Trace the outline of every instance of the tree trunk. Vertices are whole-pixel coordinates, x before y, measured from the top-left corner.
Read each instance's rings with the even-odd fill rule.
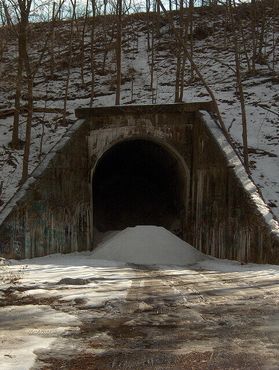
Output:
[[[51,52],[50,59],[50,71],[51,79],[55,78],[54,77],[54,63],[55,65],[54,57],[54,53],[55,35],[55,8],[56,4],[57,3],[53,2],[52,15],[52,21],[51,38],[51,47],[50,54]]]
[[[28,78],[28,107],[26,127],[25,136],[25,142],[23,160],[23,167],[22,172],[21,183],[23,183],[27,180],[28,176],[29,164],[30,149],[31,141],[31,131],[32,127],[33,109],[33,80],[31,75],[29,75]]]
[[[15,111],[13,123],[12,139],[11,146],[14,149],[19,149],[19,130],[20,110],[21,90],[22,84],[23,62],[23,48],[24,42],[23,38],[24,32],[22,23],[20,22],[19,26],[18,43],[18,55],[17,76],[16,80],[15,103]]]
[[[85,35],[86,27],[88,19],[88,12],[89,0],[86,0],[86,4],[84,20],[82,30],[81,40],[80,47],[81,52],[80,55],[80,60],[81,66],[80,64],[81,74],[81,81],[83,87],[85,85],[84,76],[84,63],[85,45]]]
[[[120,105],[121,85],[121,72],[122,44],[122,0],[118,0],[117,5],[117,30],[116,51],[116,90],[115,105]]]
[[[95,90],[95,56],[94,52],[95,36],[95,24],[96,8],[96,4],[95,0],[92,0],[92,16],[91,35],[90,55],[90,60],[91,78],[91,82],[90,101],[90,107],[92,108],[93,106]]]
[[[241,67],[239,55],[240,55],[238,39],[237,34],[238,24],[237,26],[234,17],[233,8],[236,9],[235,0],[233,6],[230,0],[229,5],[233,34],[235,55],[236,78],[238,90],[240,103],[241,107],[242,125],[243,152],[244,164],[246,171],[250,173],[249,165],[248,150],[248,144],[247,125],[246,108],[245,104],[245,100],[242,81],[241,74]]]
[[[22,175],[20,183],[24,183],[28,177],[29,162],[31,139],[31,135],[33,112],[33,77],[29,59],[27,44],[27,32],[29,13],[30,15],[31,1],[27,4],[23,0],[21,3],[21,18],[22,30],[21,28],[22,54],[23,62],[27,78],[27,94],[28,98],[27,111],[27,118],[25,134],[25,142],[23,158],[23,162]]]
[[[150,0],[146,0],[146,14],[147,30],[147,50],[150,51],[150,9],[151,3],[150,5]]]
[[[70,30],[69,49],[69,59],[67,69],[67,74],[65,87],[64,98],[64,106],[62,120],[62,124],[65,125],[66,125],[67,104],[68,98],[69,87],[70,77],[70,71],[72,62],[73,42],[73,33],[75,14],[76,4],[76,0],[74,0],[73,4],[72,2],[73,10],[71,21]]]

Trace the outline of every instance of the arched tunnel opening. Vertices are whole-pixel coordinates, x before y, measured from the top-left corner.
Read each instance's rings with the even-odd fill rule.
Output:
[[[183,238],[183,225],[185,221],[186,203],[186,173],[180,159],[164,146],[156,142],[145,139],[132,139],[116,144],[106,151],[97,163],[93,176],[92,186],[93,194],[93,220],[94,228],[101,232],[124,229],[129,226],[144,225],[151,225],[162,226]]]

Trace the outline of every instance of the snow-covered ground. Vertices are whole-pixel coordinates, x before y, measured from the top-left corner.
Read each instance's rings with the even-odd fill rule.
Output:
[[[0,311],[0,336],[1,340],[0,361],[2,370],[47,369],[108,369],[112,368],[129,369],[210,369],[278,369],[279,357],[278,343],[279,337],[278,314],[279,266],[247,264],[247,265],[200,255],[188,245],[162,228],[140,226],[140,228],[129,229],[106,238],[101,245],[102,258],[111,259],[112,255],[119,261],[97,260],[98,251],[60,255],[53,255],[21,261],[14,261],[1,268]],[[160,245],[166,258],[180,257],[180,266],[161,264]],[[156,254],[160,265],[137,265],[139,258],[147,260],[150,255],[155,263]],[[135,264],[126,262],[129,258],[129,248],[133,251]],[[181,253],[182,243],[185,250],[184,257]]]
[[[246,74],[246,67],[243,62],[243,81],[247,114],[250,154],[250,161],[253,179],[260,188],[267,203],[272,209],[275,215],[279,216],[279,163],[278,159],[279,151],[278,107],[279,91],[279,54],[278,47],[271,53],[273,43],[279,36],[279,20],[274,26],[272,35],[271,29],[267,32],[263,51],[267,57],[267,64],[256,64],[257,74],[253,76]],[[155,39],[155,49],[154,91],[150,90],[151,72],[151,52],[147,50],[146,21],[138,17],[126,22],[123,31],[122,75],[121,104],[168,103],[174,102],[175,62],[173,36],[169,32],[169,25],[161,26],[159,37]],[[227,47],[225,44],[223,15],[197,14],[195,18],[195,27],[206,24],[213,32],[202,40],[195,39],[194,52],[194,59],[215,95],[224,121],[240,152],[242,145],[242,137],[240,105],[236,89],[236,84],[234,72],[234,56],[230,33],[227,29]],[[75,120],[74,108],[89,106],[91,77],[90,66],[90,28],[86,27],[85,45],[84,84],[81,83],[80,55],[80,39],[82,23],[75,26],[73,62],[70,75],[69,95],[67,105],[68,114],[66,127],[61,125],[61,113],[34,113],[34,121],[32,129],[30,172]],[[50,79],[49,60],[45,60],[35,78],[34,89],[34,107],[62,108],[67,72],[67,35],[69,35],[69,25],[62,23],[57,26],[54,49],[55,53],[54,79]],[[113,105],[115,98],[115,53],[113,48],[109,48],[107,59],[103,65],[105,37],[109,36],[111,25],[105,22],[97,26],[96,35],[95,62],[96,68],[94,106],[104,106]],[[17,189],[21,174],[23,150],[12,151],[7,144],[11,141],[11,127],[13,118],[10,116],[0,119],[0,185],[3,181],[3,191],[0,198],[0,211]],[[13,107],[16,52],[16,41],[11,37],[0,61],[0,112]],[[200,81],[190,79],[190,66],[186,63],[184,101],[188,102],[210,99]],[[32,44],[32,58],[38,58],[42,40],[36,36]],[[21,115],[20,138],[24,138],[26,116]],[[274,72],[270,70],[270,59],[273,55],[277,61]],[[36,32],[40,35],[44,32],[38,28]],[[23,96],[22,103],[26,103]]]

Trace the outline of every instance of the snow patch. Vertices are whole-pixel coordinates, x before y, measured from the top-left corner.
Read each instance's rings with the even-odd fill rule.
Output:
[[[97,259],[121,261],[126,262],[140,264],[157,264],[162,265],[166,264],[171,265],[189,265],[194,264],[201,260],[206,259],[207,257],[187,243],[162,227],[154,226],[137,226],[127,228],[106,241],[105,241],[93,252],[92,257]]]
[[[36,358],[35,351],[42,349],[48,348],[53,344],[57,337],[69,330],[79,330],[80,321],[74,316],[67,313],[57,311],[46,305],[27,305],[23,306],[11,306],[0,308],[1,322],[0,338],[1,344],[0,353],[1,369],[10,370],[25,370],[29,369],[34,365]]]

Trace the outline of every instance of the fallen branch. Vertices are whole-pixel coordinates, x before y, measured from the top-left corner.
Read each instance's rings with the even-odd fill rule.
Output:
[[[33,112],[42,113],[63,113],[64,110],[61,108],[52,108],[38,107],[34,107],[33,110]],[[16,110],[13,107],[12,109],[0,110],[0,118],[5,118],[14,115]],[[27,107],[23,107],[20,109],[20,113],[24,113],[28,112],[28,111]]]
[[[258,106],[263,109],[268,111],[278,116],[279,116],[279,113],[272,110],[263,104],[259,103],[257,103],[257,107]]]
[[[278,157],[277,154],[272,153],[265,150],[256,148],[248,147],[248,152],[254,154],[262,155],[266,155],[270,157]]]

